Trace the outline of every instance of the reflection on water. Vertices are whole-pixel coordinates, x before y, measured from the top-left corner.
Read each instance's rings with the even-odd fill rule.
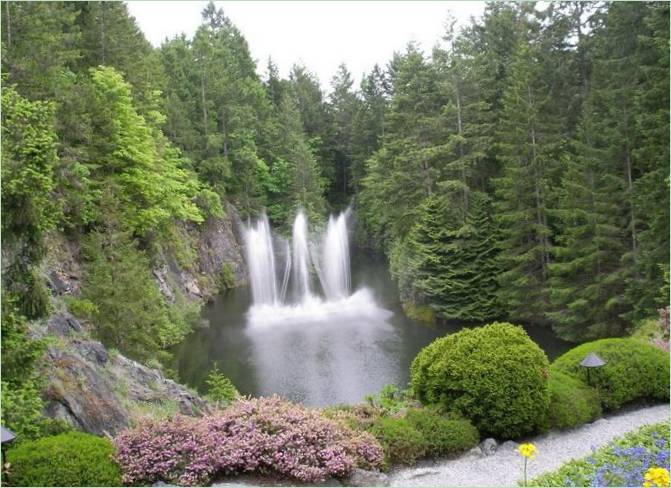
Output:
[[[458,330],[464,326],[456,324],[431,327],[410,321],[401,313],[395,288],[389,277],[384,261],[359,253],[352,253],[352,286],[358,291],[345,300],[300,305],[288,313],[286,307],[265,306],[250,310],[251,298],[248,288],[235,290],[220,296],[205,308],[204,315],[211,325],[194,333],[176,350],[177,366],[181,378],[189,384],[200,388],[214,363],[230,378],[242,393],[258,396],[276,393],[286,398],[312,405],[359,402],[368,394],[377,392],[388,382],[404,387],[409,378],[409,366],[418,351],[437,337]],[[551,358],[567,349],[569,345],[556,339],[548,329],[529,328],[530,334],[546,351]]]

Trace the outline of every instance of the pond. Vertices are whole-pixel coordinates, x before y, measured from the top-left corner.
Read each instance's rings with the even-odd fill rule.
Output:
[[[404,387],[408,382],[410,364],[419,351],[437,337],[457,331],[465,326],[458,324],[431,326],[412,321],[402,313],[395,284],[391,279],[384,259],[353,249],[352,256],[352,289],[357,290],[349,301],[336,303],[332,309],[320,314],[307,313],[289,320],[251,326],[248,312],[252,301],[250,289],[243,287],[218,296],[204,308],[203,315],[210,325],[193,333],[176,349],[176,364],[181,380],[202,391],[207,374],[216,362],[223,373],[230,378],[242,394],[257,396],[277,394],[289,399],[316,406],[359,402],[368,394],[378,393],[382,386],[392,383]],[[572,346],[555,337],[549,329],[529,326],[528,333],[546,352],[551,360]]]

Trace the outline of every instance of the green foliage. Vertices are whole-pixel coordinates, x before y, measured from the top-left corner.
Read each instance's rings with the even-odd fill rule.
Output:
[[[549,364],[544,352],[530,339],[521,327],[505,323],[494,323],[487,326],[464,330],[438,339],[422,350],[414,360],[411,367],[411,385],[416,396],[424,403],[441,405],[448,411],[455,411],[470,419],[483,435],[490,435],[500,438],[515,438],[534,432],[541,426],[548,407],[549,398],[547,381]]]
[[[30,439],[39,437],[61,427],[60,423],[44,418],[42,414],[44,403],[41,397],[41,387],[42,383],[36,371],[36,366],[46,350],[44,341],[33,339],[28,336],[28,330],[25,318],[19,314],[15,299],[6,291],[2,296],[2,322],[1,326],[2,336],[2,385],[1,389],[2,397],[2,424],[16,432],[20,439]]]
[[[58,217],[58,208],[51,197],[54,186],[54,169],[57,162],[56,137],[53,126],[54,104],[46,102],[34,102],[24,98],[12,87],[4,87],[2,95],[2,244],[7,253],[3,276],[7,289],[16,293],[21,312],[29,318],[35,318],[45,315],[48,310],[48,300],[44,286],[37,275],[35,267],[43,257],[45,251],[43,239],[46,232],[54,227]]]
[[[42,341],[28,337],[28,329],[25,317],[20,314],[17,308],[16,299],[10,293],[2,292],[2,313],[1,334],[2,358],[3,381],[13,386],[20,386],[26,379],[30,378],[38,361],[43,355],[46,344]]]
[[[371,395],[367,396],[367,403],[382,414],[387,415],[394,415],[407,409],[411,403],[410,391],[406,390],[401,391],[396,385],[388,384],[383,387],[378,395]]]
[[[103,438],[79,432],[72,432],[25,442],[7,452],[7,461],[11,464],[9,479],[12,486],[121,486],[121,472],[118,466],[112,459],[114,450],[111,442]]]
[[[597,391],[587,386],[579,380],[568,375],[551,369],[548,383],[550,396],[547,424],[547,428],[556,429],[569,429],[592,421],[602,415],[601,406]]]
[[[149,230],[161,230],[172,218],[200,222],[204,219],[192,201],[198,190],[198,184],[189,173],[182,168],[184,163],[178,150],[169,143],[160,132],[152,129],[134,107],[130,86],[117,71],[111,68],[100,67],[91,71],[94,98],[93,107],[97,114],[94,132],[95,143],[91,156],[96,166],[93,173],[94,178],[103,180],[118,192],[124,227],[141,236],[145,235]]]
[[[484,321],[502,315],[496,298],[498,266],[498,252],[493,224],[489,211],[488,198],[483,193],[475,192],[469,195],[468,212],[463,222],[455,207],[444,197],[431,195],[422,203],[418,220],[402,243],[393,247],[391,254],[391,269],[398,281],[405,308],[428,308],[439,317],[451,320]],[[417,303],[428,303],[428,307],[423,307]]]
[[[205,382],[208,388],[206,397],[220,407],[227,406],[240,396],[238,391],[233,384],[230,379],[225,376],[219,369],[217,364],[215,363],[213,367],[209,372]]]
[[[626,486],[632,481],[616,477],[625,475],[643,475],[648,467],[632,466],[626,456],[621,456],[623,451],[634,449],[646,452],[646,457],[656,458],[664,449],[657,444],[662,440],[666,441],[661,443],[666,449],[667,453],[665,457],[668,461],[668,449],[669,423],[665,422],[641,427],[618,438],[607,445],[602,447],[589,457],[574,459],[565,463],[556,470],[537,477],[529,481],[529,486],[545,486],[549,487],[560,486],[593,486],[597,472],[603,467],[610,465],[610,471],[616,473],[615,479],[608,479],[608,470],[606,470],[599,484],[603,486]],[[640,457],[641,462],[644,457]]]
[[[467,419],[454,419],[443,416],[433,410],[425,408],[421,409],[417,408],[407,411],[405,417],[423,437],[427,446],[425,456],[430,457],[438,457],[451,455],[466,451],[477,445],[480,439],[478,430]]]
[[[403,465],[412,465],[427,452],[427,443],[422,434],[414,428],[410,421],[404,418],[390,417],[380,417],[375,420],[367,430],[379,441],[383,448],[385,457],[384,464],[387,469],[392,465],[402,464]]]
[[[115,228],[114,215],[118,206],[111,195],[105,204],[109,227],[105,232],[94,232],[89,235],[83,247],[85,262],[82,298],[95,306],[86,308],[97,335],[105,345],[116,348],[130,357],[143,361],[159,356],[159,351],[179,342],[191,329],[191,324],[175,310],[168,308],[151,275],[149,260],[127,233]]]
[[[220,292],[234,288],[236,285],[236,279],[235,274],[232,267],[229,263],[223,263],[220,270],[218,283]]]
[[[556,372],[567,374],[583,382],[587,382],[586,369],[579,364],[586,355],[593,352],[608,363],[604,366],[592,371],[590,382],[597,389],[603,410],[616,410],[631,402],[650,400],[659,401],[669,401],[669,354],[655,347],[636,339],[626,338],[600,340],[583,344],[569,351],[555,360],[551,367],[552,375]]]
[[[503,165],[502,175],[494,180],[497,200],[497,218],[502,230],[500,246],[503,250],[501,256],[504,271],[499,275],[499,298],[508,310],[508,317],[518,320],[538,322],[542,320],[549,303],[547,281],[552,232],[548,222],[548,210],[551,200],[549,193],[551,184],[550,175],[557,163],[556,156],[552,152],[553,138],[557,137],[556,128],[551,127],[551,112],[546,109],[551,100],[547,95],[549,78],[540,72],[540,64],[534,61],[541,55],[525,39],[519,41],[512,63],[503,98],[503,105],[498,126],[497,142],[498,156]]]

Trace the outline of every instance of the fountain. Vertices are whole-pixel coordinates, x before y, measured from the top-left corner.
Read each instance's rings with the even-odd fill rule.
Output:
[[[391,315],[388,311],[381,309],[376,305],[371,292],[366,287],[351,293],[349,240],[347,222],[350,213],[348,209],[337,216],[330,216],[325,232],[320,236],[310,236],[307,218],[301,210],[296,214],[292,230],[291,244],[280,238],[274,238],[265,215],[244,229],[246,248],[253,302],[248,314],[248,324],[252,327],[285,322],[290,324],[325,322],[336,316],[344,320],[372,315],[378,317]],[[284,265],[284,272],[278,281],[275,265],[278,261]],[[278,249],[283,250],[276,259],[274,243],[278,244]],[[314,281],[318,288],[313,287],[313,274],[319,278]]]
[[[275,268],[275,259],[269,223],[265,213],[255,224],[246,229],[245,235],[246,253],[253,298],[255,304],[274,304],[278,302]]]

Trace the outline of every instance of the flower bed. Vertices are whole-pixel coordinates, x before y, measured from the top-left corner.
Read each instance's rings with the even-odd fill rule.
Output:
[[[115,440],[116,458],[122,469],[124,484],[149,484],[159,481],[184,485],[207,485],[217,476],[254,472],[291,478],[304,482],[318,482],[330,477],[342,477],[348,475],[355,467],[374,468],[381,464],[383,457],[382,448],[370,434],[355,432],[338,422],[326,419],[316,411],[284,401],[277,397],[238,400],[230,408],[199,419],[178,416],[167,422],[146,421],[134,428],[121,433]]]
[[[656,473],[655,468],[669,470],[669,423],[660,423],[643,427],[616,440],[596,451],[591,456],[581,459],[568,462],[555,471],[539,476],[530,482],[530,486],[653,486],[653,484],[646,485],[646,473]]]

